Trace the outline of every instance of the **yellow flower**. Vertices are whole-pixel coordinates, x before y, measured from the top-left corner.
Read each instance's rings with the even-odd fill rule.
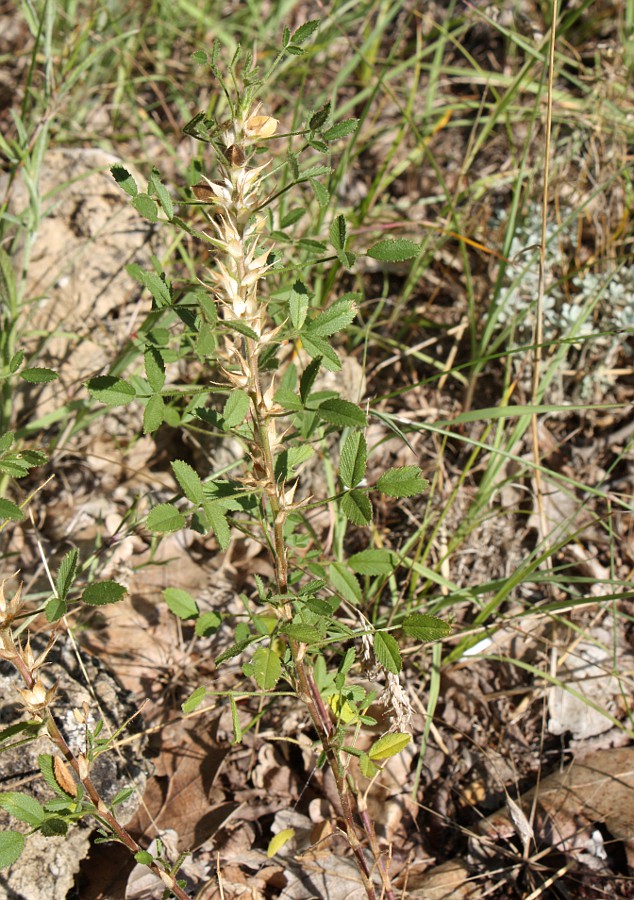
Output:
[[[245,136],[250,140],[255,141],[265,139],[274,135],[280,121],[270,116],[254,115],[249,118],[245,124],[244,129]]]

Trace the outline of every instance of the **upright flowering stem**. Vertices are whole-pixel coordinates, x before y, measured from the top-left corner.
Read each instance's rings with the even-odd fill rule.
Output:
[[[287,550],[284,535],[284,524],[293,504],[293,490],[275,476],[275,454],[282,441],[276,427],[280,410],[274,399],[274,383],[263,391],[259,365],[261,352],[276,336],[279,329],[272,327],[267,316],[265,303],[258,295],[259,282],[270,268],[267,251],[257,253],[261,227],[258,211],[265,203],[260,194],[265,165],[250,168],[248,164],[255,144],[273,136],[279,123],[271,117],[244,113],[223,127],[222,140],[214,144],[218,157],[219,179],[207,179],[195,188],[196,197],[211,204],[210,222],[214,231],[207,236],[217,251],[209,275],[215,296],[227,322],[238,321],[254,334],[234,339],[232,331],[224,350],[224,374],[230,384],[246,392],[250,400],[252,482],[263,498],[264,520],[269,522],[268,542],[273,551],[277,592],[284,597],[288,588]],[[305,704],[335,779],[348,840],[353,851],[367,895],[373,900],[376,896],[370,867],[366,858],[353,811],[354,802],[328,713],[304,658],[306,646],[289,636],[297,695]],[[383,896],[393,898],[388,872],[372,827],[367,828],[368,818],[361,816],[361,830],[383,882]],[[289,621],[293,613],[290,604],[282,603],[279,615]]]

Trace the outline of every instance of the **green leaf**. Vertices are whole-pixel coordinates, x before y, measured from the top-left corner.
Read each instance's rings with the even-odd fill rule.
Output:
[[[10,449],[13,444],[14,440],[14,432],[6,432],[0,436],[0,453],[5,453]]]
[[[199,305],[203,315],[208,324],[215,326],[217,323],[218,319],[216,303],[213,297],[198,291],[200,292],[192,292],[191,296],[195,302]],[[186,295],[183,302],[185,302],[190,295]]]
[[[390,575],[393,571],[396,565],[397,560],[396,555],[392,551],[381,549],[368,549],[355,554],[349,558],[348,562],[352,569],[359,574],[373,576]]]
[[[203,506],[204,513],[221,549],[224,551],[228,548],[230,541],[230,526],[227,517],[227,506],[222,502],[204,501]]]
[[[248,338],[257,342],[259,339],[257,333],[251,328],[244,323],[238,320],[223,320],[222,324],[227,329],[236,331],[243,336]]]
[[[177,588],[168,588],[163,590],[163,596],[168,607],[175,615],[182,619],[194,618],[198,616],[199,612],[198,606],[195,600],[187,591]]]
[[[367,250],[367,255],[372,258],[380,261],[393,262],[401,262],[415,257],[420,253],[421,249],[420,245],[406,239],[385,239],[375,244]]]
[[[39,831],[44,837],[62,836],[68,834],[68,825],[66,821],[58,817],[49,817],[41,824]]]
[[[300,380],[300,396],[303,403],[306,403],[311,391],[321,366],[321,357],[316,357],[307,365],[302,374]]]
[[[420,468],[415,465],[388,469],[378,480],[376,488],[384,494],[397,498],[414,496],[422,493],[429,488],[429,482],[423,477]]]
[[[331,113],[331,107],[330,103],[327,103],[316,111],[312,113],[308,123],[308,127],[310,131],[319,131],[326,125]]]
[[[3,498],[0,498],[0,520],[20,521],[24,519],[25,515],[23,511],[13,502]]]
[[[132,199],[132,204],[139,214],[152,223],[158,222],[158,207],[155,201],[146,193],[139,193]]]
[[[165,280],[155,272],[147,272],[135,264],[126,265],[126,271],[149,291],[156,302],[157,306],[161,308],[171,305],[172,299],[170,289]]]
[[[310,179],[309,182],[317,200],[319,207],[323,209],[327,208],[329,204],[331,195],[327,188],[320,182],[315,179]]]
[[[303,346],[307,353],[313,358],[320,358],[322,365],[330,371],[339,371],[341,368],[341,364],[335,351],[324,338],[314,336],[308,331],[304,331],[301,336]]]
[[[378,760],[387,759],[398,754],[410,743],[411,735],[407,733],[401,733],[397,732],[384,735],[372,744],[367,754],[371,760]]]
[[[60,565],[56,582],[56,591],[59,598],[63,600],[67,597],[76,576],[79,553],[78,548],[74,548],[66,553]]]
[[[151,434],[158,430],[164,420],[165,414],[165,404],[161,394],[153,394],[148,400],[144,408],[143,423],[143,434]]]
[[[194,690],[190,696],[181,706],[182,711],[187,714],[196,710],[201,704],[207,693],[207,689],[203,686],[200,686]]]
[[[0,806],[13,817],[36,829],[46,818],[45,810],[37,800],[31,796],[27,794],[19,792],[7,792],[0,795]]]
[[[161,181],[159,173],[157,169],[153,168],[149,181],[148,190],[154,192],[157,197],[161,207],[170,221],[174,216],[174,206],[168,191]]]
[[[369,779],[374,777],[380,770],[372,761],[366,753],[362,753],[359,759],[360,770],[364,776]]]
[[[341,498],[341,510],[349,521],[358,526],[365,526],[371,523],[373,514],[372,505],[370,500],[366,493],[358,490],[352,490],[343,494]]]
[[[112,580],[105,581],[92,583],[86,587],[82,595],[81,600],[87,604],[96,606],[112,604],[121,601],[128,591],[124,586]]]
[[[289,300],[289,304],[291,323],[295,329],[299,330],[303,327],[306,317],[309,305],[310,293],[305,284],[298,279],[293,285],[290,292]]]
[[[48,622],[52,623],[57,621],[68,612],[68,605],[66,601],[55,597],[48,601],[45,607],[44,611]]]
[[[332,245],[336,250],[344,250],[345,248],[347,237],[347,228],[345,218],[341,213],[332,222],[329,232],[329,238]]]
[[[155,392],[160,392],[163,387],[165,380],[165,365],[161,352],[155,347],[149,347],[144,354],[144,365],[146,376],[151,388]]]
[[[174,532],[184,527],[186,523],[186,519],[173,504],[167,503],[162,503],[152,509],[148,515],[146,522],[147,528],[151,531],[158,533],[169,533]]]
[[[406,617],[402,624],[403,630],[407,635],[423,642],[430,642],[438,640],[448,636],[452,633],[452,628],[448,623],[434,616],[418,613],[412,613]]]
[[[311,645],[319,642],[323,639],[323,635],[314,626],[301,624],[288,624],[283,627],[282,631],[291,638],[299,642]]]
[[[321,20],[317,19],[313,20],[310,20],[301,25],[291,36],[291,42],[297,44],[301,44],[308,40],[319,27]]]
[[[227,431],[241,424],[246,420],[250,406],[250,400],[248,394],[241,390],[237,389],[230,393],[223,409],[223,430]]]
[[[290,210],[284,215],[279,224],[279,228],[283,230],[291,226],[300,220],[306,213],[306,208],[295,208]]]
[[[234,695],[230,693],[230,705],[232,721],[233,737],[233,744],[239,744],[242,740],[243,733],[239,718],[236,701]]]
[[[152,854],[145,850],[141,850],[134,854],[134,858],[137,863],[148,866],[155,860]]]
[[[25,843],[25,837],[21,833],[9,830],[0,832],[0,870],[8,868],[18,860],[24,849]]]
[[[353,605],[355,605],[361,600],[361,587],[356,576],[345,563],[337,562],[331,564],[329,568],[330,583],[336,592]]]
[[[322,132],[322,136],[325,141],[329,142],[340,139],[352,133],[357,130],[359,119],[353,118],[343,120],[335,124],[326,131]]]
[[[367,418],[365,413],[356,405],[348,401],[337,398],[332,398],[321,403],[317,410],[320,417],[329,423],[341,427],[365,427],[367,424]]]
[[[109,169],[114,179],[117,183],[129,196],[135,198],[138,194],[138,188],[134,179],[130,173],[122,166],[118,164],[115,164]]]
[[[340,476],[344,485],[348,488],[354,488],[361,482],[365,475],[367,462],[367,442],[362,432],[352,432],[347,437],[341,452],[340,463]]]
[[[58,783],[55,773],[54,766],[54,757],[49,754],[40,754],[38,757],[38,764],[44,780],[51,790],[60,797],[67,798],[68,796]]]
[[[28,383],[48,383],[56,380],[60,377],[57,373],[50,369],[33,367],[23,369],[19,376]]]
[[[298,412],[303,411],[304,406],[300,397],[293,391],[285,387],[281,387],[276,392],[274,396],[274,401],[284,409],[289,411]]]
[[[309,323],[306,329],[311,338],[320,337],[326,337],[344,329],[353,321],[356,315],[355,301],[362,296],[358,293],[348,293],[340,298],[324,311],[315,319]]]
[[[11,359],[9,363],[9,370],[11,374],[15,374],[22,364],[25,355],[23,350],[18,350]]]
[[[172,469],[180,487],[185,495],[192,503],[197,505],[203,502],[204,497],[202,481],[192,466],[181,460],[173,460],[171,464]]]
[[[110,375],[96,376],[87,382],[86,386],[91,396],[95,399],[111,408],[129,403],[137,396],[134,388],[129,382]]]
[[[201,614],[196,621],[195,626],[195,634],[199,637],[207,637],[216,632],[222,622],[221,616],[212,611],[208,611]]]
[[[397,641],[390,633],[383,631],[376,631],[373,637],[373,647],[374,653],[379,664],[390,673],[397,674],[401,671],[402,665],[402,661]]]
[[[276,653],[269,647],[259,647],[255,652],[250,662],[243,666],[244,675],[252,676],[261,690],[273,690],[281,676],[282,670],[280,659]]]
[[[24,361],[24,350],[18,350],[18,352],[13,354],[13,355],[9,361],[9,372],[14,376]]]

